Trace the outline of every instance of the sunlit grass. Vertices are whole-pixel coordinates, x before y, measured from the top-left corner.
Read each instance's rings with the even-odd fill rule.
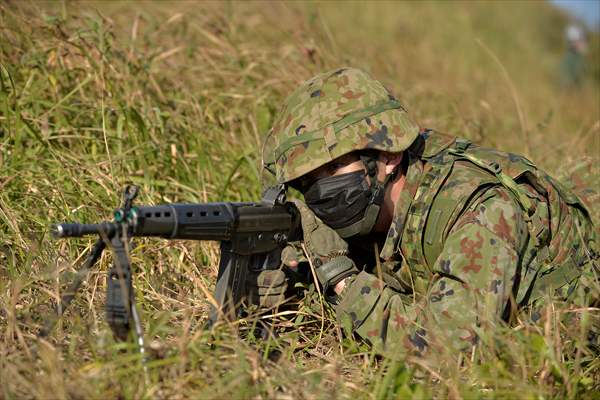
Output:
[[[142,312],[149,355],[145,370],[132,344],[115,343],[104,321],[104,276],[111,258],[104,256],[98,269],[92,272],[72,307],[47,340],[37,340],[36,333],[92,243],[88,240],[52,241],[48,233],[49,223],[60,221],[95,221],[108,218],[120,201],[122,186],[132,182],[141,186],[140,203],[258,200],[262,189],[259,148],[283,97],[301,81],[323,70],[347,64],[367,69],[391,88],[421,125],[465,136],[484,144],[528,155],[550,172],[557,173],[584,153],[597,159],[600,152],[600,43],[597,35],[592,37],[585,86],[579,89],[560,88],[557,69],[562,54],[562,16],[545,3],[464,2],[301,3],[247,2],[125,3],[10,2],[0,5],[0,383],[3,398],[290,398],[510,398],[595,398],[598,388],[600,358],[585,347],[588,325],[599,322],[597,310],[569,310],[568,305],[554,304],[547,309],[542,324],[499,328],[471,354],[439,354],[435,359],[379,360],[365,345],[340,336],[330,309],[311,294],[292,313],[276,316],[273,323],[280,336],[266,341],[251,337],[247,326],[224,326],[212,335],[203,328],[208,309],[205,292],[214,288],[219,249],[215,244],[138,239],[133,254],[137,300]],[[282,353],[277,361],[272,360],[273,348]]]

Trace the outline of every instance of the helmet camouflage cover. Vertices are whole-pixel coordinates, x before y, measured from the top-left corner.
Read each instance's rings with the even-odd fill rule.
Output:
[[[263,151],[263,161],[266,168],[275,174],[278,183],[287,183],[339,157],[356,150],[373,149],[391,152],[400,152],[408,148],[418,135],[418,126],[410,120],[405,109],[380,83],[361,70],[350,68],[342,68],[320,74],[305,82],[287,98],[266,139]]]

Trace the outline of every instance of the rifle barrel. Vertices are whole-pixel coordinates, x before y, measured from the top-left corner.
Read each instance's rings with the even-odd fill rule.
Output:
[[[283,233],[289,238],[293,232],[297,231],[295,220],[288,206],[279,205],[273,206],[268,206],[261,203],[223,203],[167,204],[152,206],[140,206],[132,208],[132,214],[124,217],[130,221],[128,234],[133,236],[160,237],[172,239],[209,240],[217,241],[232,240],[235,235],[251,235],[263,233],[267,236],[272,236],[278,232]],[[56,238],[79,237],[87,235],[99,234],[111,237],[122,229],[124,222],[104,222],[95,224],[66,223],[53,225],[51,229],[52,236]]]
[[[51,235],[55,238],[80,237],[87,235],[98,234],[104,234],[108,237],[111,237],[117,230],[120,224],[109,222],[101,222],[103,223],[91,224],[67,223],[57,224],[51,225]]]

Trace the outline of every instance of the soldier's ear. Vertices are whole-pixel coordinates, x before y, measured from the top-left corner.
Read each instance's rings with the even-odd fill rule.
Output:
[[[403,156],[403,152],[397,153],[381,152],[379,157],[379,161],[384,165],[385,173],[387,175],[392,172],[401,164]]]

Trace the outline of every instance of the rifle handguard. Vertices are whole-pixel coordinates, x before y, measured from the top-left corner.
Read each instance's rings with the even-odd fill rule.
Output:
[[[316,274],[320,284],[323,286],[324,293],[327,293],[328,289],[333,287],[342,280],[348,277],[359,273],[359,271],[352,260],[346,256],[340,256],[332,259],[326,263],[316,268]]]

